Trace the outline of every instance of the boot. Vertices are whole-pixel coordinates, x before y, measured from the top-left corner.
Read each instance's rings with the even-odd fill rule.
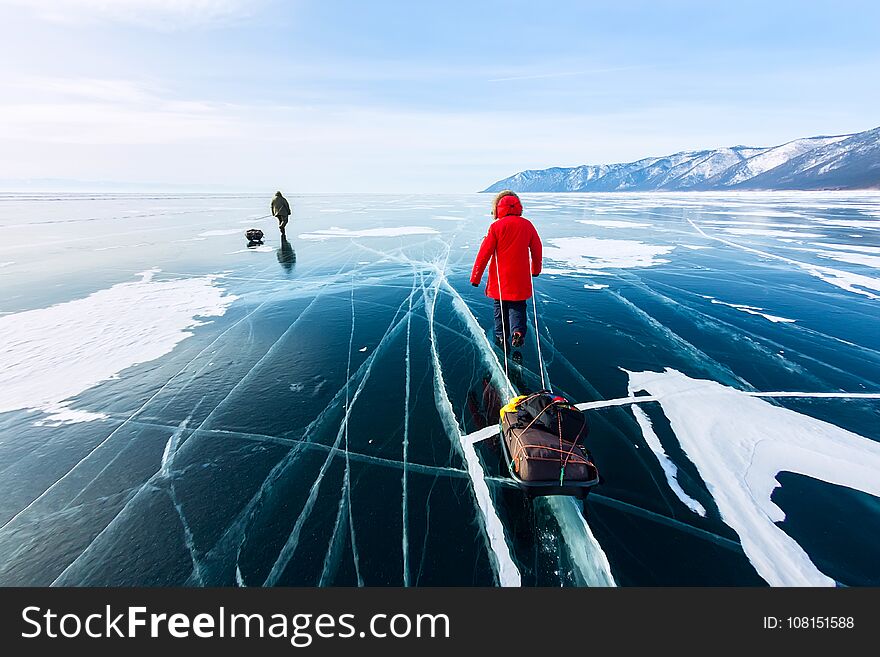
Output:
[[[511,345],[515,348],[522,347],[524,340],[523,334],[518,331],[514,331],[513,333]]]

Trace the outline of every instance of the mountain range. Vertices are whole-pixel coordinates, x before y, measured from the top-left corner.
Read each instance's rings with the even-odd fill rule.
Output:
[[[523,171],[495,183],[482,191],[495,192],[507,189],[519,192],[603,192],[626,191],[707,191],[730,190],[829,190],[880,189],[880,127],[847,135],[806,137],[771,147],[736,146],[711,150],[685,151],[661,157],[651,157],[628,163],[605,164]]]

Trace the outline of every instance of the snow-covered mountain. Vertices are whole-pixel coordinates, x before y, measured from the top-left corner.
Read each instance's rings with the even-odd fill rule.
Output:
[[[880,189],[880,127],[871,130],[855,134],[845,139],[833,141],[818,148],[809,150],[775,167],[740,184],[736,188],[759,189]]]
[[[656,190],[677,191],[688,190],[852,189],[880,188],[880,127],[851,135],[823,136],[798,139],[775,147],[755,147],[737,146],[712,150],[678,152],[669,156],[644,158],[636,162],[524,171],[494,183],[483,191],[491,192],[509,189],[520,192],[651,191]]]

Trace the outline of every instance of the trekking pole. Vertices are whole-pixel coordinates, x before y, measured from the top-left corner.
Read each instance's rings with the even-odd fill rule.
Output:
[[[509,378],[507,356],[507,344],[503,298],[500,279],[500,267],[498,257],[497,247],[493,255],[496,267],[496,275],[498,287],[499,304],[501,315],[504,361],[505,375],[510,391],[515,392]]]
[[[540,336],[537,317],[537,311],[534,286],[533,281],[534,277],[530,275],[530,281],[531,293],[533,304],[533,315],[538,356],[541,379],[542,389],[548,389],[545,382],[544,367],[540,342]]]

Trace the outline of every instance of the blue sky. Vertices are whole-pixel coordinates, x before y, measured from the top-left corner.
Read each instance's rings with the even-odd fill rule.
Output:
[[[48,178],[220,186],[229,189],[285,189],[294,192],[472,192],[521,169],[625,161],[682,150],[733,145],[772,145],[803,136],[852,132],[880,126],[880,5],[874,2],[505,2],[356,2],[291,0],[0,0],[0,179]]]

